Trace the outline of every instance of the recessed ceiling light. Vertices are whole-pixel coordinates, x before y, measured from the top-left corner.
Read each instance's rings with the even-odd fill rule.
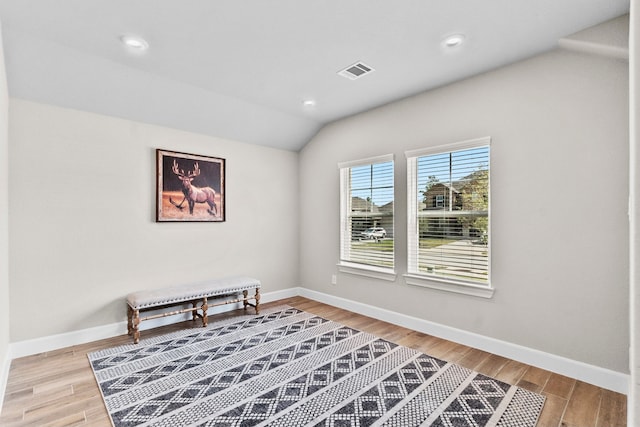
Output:
[[[303,101],[303,106],[306,108],[312,108],[316,106],[316,101],[312,99],[307,99]]]
[[[122,35],[120,38],[121,42],[126,46],[136,51],[143,51],[148,50],[149,46],[148,42],[144,39],[138,36],[130,35]]]
[[[445,37],[442,43],[444,47],[451,48],[459,46],[464,42],[465,38],[466,37],[462,34],[455,34]]]

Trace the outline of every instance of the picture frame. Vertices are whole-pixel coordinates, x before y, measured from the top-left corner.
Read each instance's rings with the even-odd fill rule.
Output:
[[[156,209],[156,222],[222,222],[226,221],[225,208],[225,159],[221,158],[156,149],[157,186]]]

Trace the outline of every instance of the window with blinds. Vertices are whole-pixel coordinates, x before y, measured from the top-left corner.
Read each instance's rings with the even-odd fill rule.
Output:
[[[484,138],[432,149],[417,150],[406,153],[408,165],[408,273],[425,277],[466,284],[490,286],[489,208],[490,138]]]
[[[341,205],[341,245],[340,256],[341,263],[351,263],[365,267],[370,267],[393,270],[394,266],[394,164],[392,155],[388,155],[354,162],[339,163],[340,173]]]

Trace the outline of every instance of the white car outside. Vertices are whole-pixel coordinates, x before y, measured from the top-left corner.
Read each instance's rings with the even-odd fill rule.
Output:
[[[384,228],[378,227],[367,228],[363,233],[362,231],[361,235],[366,239],[374,239],[378,240],[386,237],[386,231]]]

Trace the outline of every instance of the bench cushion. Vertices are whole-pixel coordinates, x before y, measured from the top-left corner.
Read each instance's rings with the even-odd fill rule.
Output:
[[[241,291],[260,288],[261,284],[259,280],[253,278],[242,276],[234,276],[225,278],[163,288],[139,291],[131,293],[127,296],[127,302],[132,309],[143,309],[163,305],[190,301],[201,298],[243,292]]]

